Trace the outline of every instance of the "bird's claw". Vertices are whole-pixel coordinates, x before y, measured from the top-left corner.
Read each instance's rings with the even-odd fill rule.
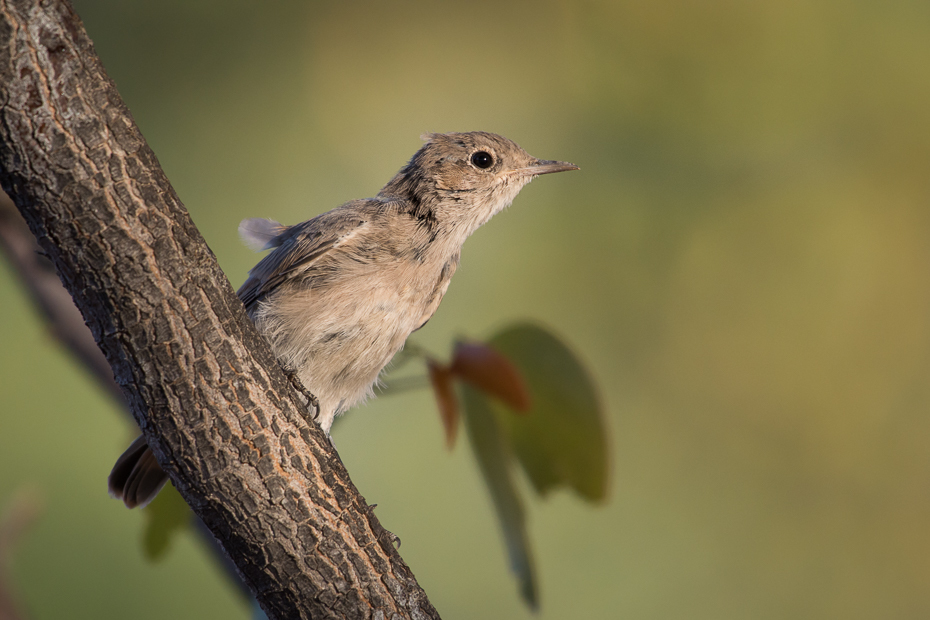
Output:
[[[285,373],[294,388],[307,399],[307,404],[313,407],[314,411],[314,420],[316,420],[320,413],[320,407],[319,402],[315,395],[308,391],[295,372],[289,369],[285,369]]]
[[[399,549],[401,545],[401,541],[400,537],[386,529],[382,525],[381,529],[382,529],[381,537],[386,537],[390,539],[392,544],[396,545],[395,548]],[[367,509],[370,514],[373,514],[374,510],[379,504],[375,503],[367,506]]]
[[[385,529],[384,528],[382,536],[387,536],[390,540],[392,545],[394,545],[396,549],[399,549],[401,545],[401,541],[400,537],[393,533]]]

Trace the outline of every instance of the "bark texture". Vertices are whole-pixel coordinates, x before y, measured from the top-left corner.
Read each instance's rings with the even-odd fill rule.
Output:
[[[98,59],[78,17],[66,1],[0,0],[0,183],[18,207],[67,288],[111,366],[116,381],[157,458],[185,499],[218,539],[271,618],[439,618],[359,492],[319,427],[305,419],[306,409],[246,315],[222,271],[159,166]]]

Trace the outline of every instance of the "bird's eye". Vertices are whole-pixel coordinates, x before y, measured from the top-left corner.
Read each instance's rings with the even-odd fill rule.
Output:
[[[491,167],[494,161],[492,155],[484,151],[478,151],[471,156],[471,163],[479,169],[486,169]]]

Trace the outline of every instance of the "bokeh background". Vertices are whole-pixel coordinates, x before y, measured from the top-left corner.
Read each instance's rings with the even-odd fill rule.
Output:
[[[924,2],[734,1],[302,2],[76,0],[76,7],[137,122],[235,287],[257,259],[236,238],[237,222],[248,215],[297,222],[353,198],[373,195],[418,147],[423,131],[489,130],[511,137],[536,156],[574,161],[582,171],[538,179],[471,241],[441,310],[415,338],[423,346],[444,355],[457,335],[483,337],[515,319],[536,318],[572,343],[601,386],[613,451],[610,497],[596,508],[567,493],[529,502],[530,530],[540,572],[543,618],[930,618],[930,52],[930,4]],[[192,533],[180,536],[163,562],[147,563],[140,544],[146,516],[106,497],[108,468],[134,434],[126,417],[45,332],[6,263],[0,263],[0,507],[24,492],[41,499],[41,518],[16,548],[10,578],[33,618],[248,618],[250,610]],[[348,415],[335,431],[336,445],[361,491],[403,543],[402,552],[444,618],[528,618],[515,590],[489,500],[466,444],[447,453],[430,393],[414,392],[381,398]]]

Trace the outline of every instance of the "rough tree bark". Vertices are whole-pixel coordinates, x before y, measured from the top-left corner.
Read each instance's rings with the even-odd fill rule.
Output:
[[[0,0],[0,183],[18,207],[67,288],[112,367],[113,374],[157,459],[188,503],[218,539],[270,618],[439,618],[352,481],[319,427],[305,419],[306,409],[247,316],[214,257],[167,180],[98,59],[78,17],[66,1]]]

